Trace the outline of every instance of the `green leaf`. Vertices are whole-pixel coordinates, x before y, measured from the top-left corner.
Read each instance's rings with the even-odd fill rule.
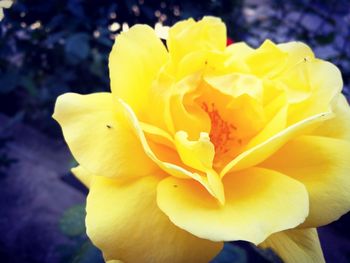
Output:
[[[76,205],[66,210],[68,211],[65,211],[59,223],[60,230],[66,235],[70,237],[74,237],[82,235],[85,233],[85,216],[86,214],[85,209],[85,205]]]
[[[93,245],[90,241],[87,241],[82,244],[82,245],[73,258],[72,263],[102,263],[104,262],[100,251],[95,247]]]

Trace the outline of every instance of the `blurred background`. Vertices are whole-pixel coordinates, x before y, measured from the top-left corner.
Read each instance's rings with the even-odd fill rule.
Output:
[[[84,219],[84,203],[87,190],[70,174],[70,168],[76,165],[65,144],[59,126],[51,117],[56,97],[68,91],[86,93],[109,90],[108,65],[107,59],[116,35],[136,23],[145,23],[152,26],[171,25],[177,21],[190,17],[198,19],[205,15],[214,15],[220,17],[226,22],[229,36],[234,42],[245,41],[257,48],[266,37],[278,42],[294,40],[304,41],[313,48],[317,56],[335,63],[342,71],[345,86],[343,91],[349,98],[350,70],[350,0],[313,1],[309,0],[280,1],[276,0],[234,0],[184,1],[176,0],[162,1],[140,0],[17,0],[10,9],[4,9],[5,17],[0,23],[0,231],[0,262],[96,263],[103,262],[99,251],[90,243],[85,234]],[[336,222],[319,230],[321,240],[327,262],[350,262],[350,214]],[[259,250],[244,241],[228,245],[214,263],[279,262],[278,258],[270,251]]]

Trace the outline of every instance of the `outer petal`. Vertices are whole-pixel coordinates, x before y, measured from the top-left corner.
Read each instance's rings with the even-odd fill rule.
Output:
[[[170,177],[163,180],[158,187],[157,201],[160,208],[170,219],[176,225],[199,237],[215,241],[224,241],[245,240],[258,244],[268,237],[272,233],[295,227],[303,222],[308,213],[308,196],[305,187],[300,183],[282,174],[270,170],[259,168],[251,168],[241,172],[228,175],[223,179],[226,201],[222,206],[196,182],[192,180],[186,180]]]
[[[114,101],[110,93],[97,93],[89,95],[82,95],[71,93],[67,93],[60,96],[57,100],[53,117],[58,121],[62,128],[65,139],[76,160],[86,169],[90,172],[96,174],[102,174],[106,176],[141,176],[157,170],[156,166],[146,155],[143,150],[139,141],[130,129],[127,123],[118,108],[118,102]]]
[[[118,97],[122,98],[126,102],[131,105],[138,115],[142,113],[142,109],[148,108],[148,98],[152,82],[156,77],[162,65],[167,61],[168,55],[165,47],[157,36],[152,28],[146,25],[135,25],[128,31],[120,34],[117,38],[109,57],[109,65],[112,93]]]
[[[350,182],[349,178],[350,156],[350,143],[342,140],[323,137],[309,136],[303,136],[292,141],[287,144],[261,165],[265,167],[279,171],[298,180],[304,184],[308,190],[310,201],[310,213],[306,221],[303,226],[310,227],[314,227],[327,224],[337,219],[342,215],[350,210]]]
[[[292,41],[287,43],[277,44],[277,47],[281,50],[288,53],[287,69],[288,67],[289,69],[304,60],[310,60],[314,58],[314,55],[312,51],[309,46],[304,43],[296,41]]]
[[[312,51],[306,44],[299,42],[287,42],[289,43],[278,44],[277,47],[284,52],[286,52],[288,55],[284,69],[274,76],[274,79],[278,79],[277,84],[286,92],[288,101],[291,103],[297,103],[302,101],[310,97],[312,89],[319,87],[313,87],[314,83],[311,83],[309,80],[313,78],[313,76],[308,76],[309,71],[312,72],[309,68],[316,64],[314,55]],[[307,117],[311,115],[309,114]]]
[[[76,177],[82,183],[88,188],[90,187],[90,182],[91,184],[92,177],[88,171],[81,166],[79,164],[79,166],[72,168],[71,171]]]
[[[318,237],[317,231],[314,227],[309,229],[305,229],[289,230],[273,234],[266,240],[261,244],[262,247],[267,248],[271,248],[283,259],[285,263],[321,263],[325,262],[320,244]]]
[[[333,118],[325,122],[316,130],[312,134],[329,137],[347,140],[350,141],[350,109],[349,104],[344,95],[340,94],[333,102],[333,110],[336,116]]]
[[[299,75],[303,75],[303,77],[297,75],[290,75],[287,78],[291,84],[292,88],[300,87],[304,85],[308,87],[310,91],[310,97],[302,102],[292,105],[291,104],[288,123],[290,124],[295,123],[318,113],[330,110],[332,101],[340,94],[343,84],[341,73],[339,69],[333,64],[329,62],[318,59],[314,59],[314,60],[303,63],[304,70],[299,69]]]
[[[137,179],[122,182],[104,177],[96,176],[92,181],[89,195],[87,201],[87,215],[86,222],[88,235],[97,247],[101,249],[106,260],[117,259],[127,263],[150,262],[158,263],[169,262],[179,263],[186,262],[208,262],[219,253],[222,247],[222,243],[217,243],[206,240],[200,239],[180,229],[170,222],[168,218],[161,212],[156,203],[156,187],[160,179],[154,176],[144,177]]]

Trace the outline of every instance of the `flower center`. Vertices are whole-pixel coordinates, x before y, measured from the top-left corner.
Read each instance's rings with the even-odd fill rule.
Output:
[[[235,138],[234,134],[237,129],[237,127],[231,123],[223,119],[219,112],[214,103],[210,103],[209,107],[207,103],[203,102],[201,105],[202,109],[207,113],[211,121],[211,128],[209,136],[211,141],[214,145],[216,154],[220,153],[222,154],[228,152],[230,149],[228,141],[238,140],[237,141],[240,145],[242,140]]]

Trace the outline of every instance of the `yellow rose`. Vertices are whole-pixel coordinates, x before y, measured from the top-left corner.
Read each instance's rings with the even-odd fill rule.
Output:
[[[192,19],[180,22],[171,27],[165,47],[152,28],[145,25],[137,25],[118,36],[109,58],[111,93],[99,93],[84,95],[70,93],[62,95],[57,100],[54,117],[61,124],[65,139],[79,164],[73,171],[90,189],[87,201],[87,233],[96,246],[102,249],[106,261],[144,262],[208,262],[220,252],[224,241],[245,240],[264,247],[271,247],[287,262],[324,262],[317,234],[316,227],[331,223],[350,209],[350,179],[348,175],[350,160],[350,108],[341,92],[342,82],[340,71],[332,64],[316,58],[308,46],[299,42],[293,42],[277,45],[268,40],[255,50],[244,43],[236,43],[226,47],[226,28],[219,18],[206,17],[197,23]]]

